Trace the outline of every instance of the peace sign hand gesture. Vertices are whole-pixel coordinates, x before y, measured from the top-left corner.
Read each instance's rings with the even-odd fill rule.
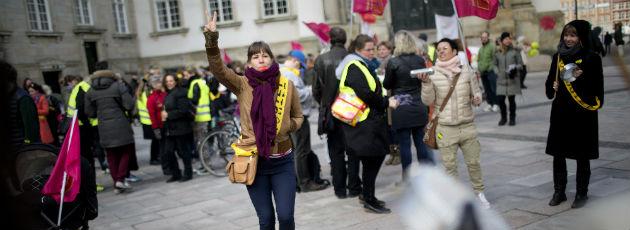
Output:
[[[216,32],[217,30],[216,22],[217,20],[217,13],[218,12],[214,11],[211,18],[207,9],[205,12],[206,15],[207,23],[204,27],[204,32]]]

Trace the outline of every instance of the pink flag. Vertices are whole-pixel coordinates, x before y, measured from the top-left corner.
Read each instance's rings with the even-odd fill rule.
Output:
[[[303,46],[297,41],[291,41],[290,43],[292,48],[290,49],[293,50],[298,50],[302,51],[303,50]]]
[[[228,64],[232,62],[232,60],[230,56],[228,55],[226,50],[224,49],[223,48],[221,52],[222,52],[223,63],[224,62],[226,64]]]
[[[362,14],[368,14],[383,15],[386,6],[388,1],[386,0],[353,0],[353,12],[359,13]]]
[[[499,0],[454,0],[456,9],[459,17],[476,16],[488,20],[495,18],[499,7]]]
[[[63,197],[64,202],[73,202],[80,190],[81,178],[81,163],[80,146],[79,127],[76,113],[72,120],[72,125],[69,132],[66,133],[65,139],[52,172],[42,191],[42,194],[52,196],[59,204],[62,196],[61,192],[64,180],[64,174],[66,174],[66,180]]]
[[[330,43],[329,30],[330,32],[330,27],[328,24],[324,23],[307,22],[303,22],[320,40],[326,43]]]

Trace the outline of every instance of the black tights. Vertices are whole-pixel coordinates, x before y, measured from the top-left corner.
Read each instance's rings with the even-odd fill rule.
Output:
[[[507,110],[505,101],[506,97],[505,95],[497,95],[497,102],[500,108],[501,112],[501,120],[506,120],[507,118]],[[507,96],[509,103],[510,120],[514,120],[515,118],[516,104],[515,99],[515,95],[509,95],[511,96]]]

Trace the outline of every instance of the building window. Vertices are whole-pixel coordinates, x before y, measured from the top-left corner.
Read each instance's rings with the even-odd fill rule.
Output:
[[[231,21],[235,18],[233,16],[232,5],[232,1],[230,0],[209,0],[209,11],[212,16],[212,12],[218,12],[217,19],[218,22],[222,22]]]
[[[263,16],[266,17],[270,17],[287,15],[289,14],[288,7],[288,0],[263,0]]]
[[[129,30],[127,24],[127,20],[125,6],[125,0],[113,0],[112,6],[113,10],[114,18],[115,22],[116,32],[122,34],[129,33]]]
[[[155,2],[158,26],[158,31],[164,30],[175,29],[181,27],[181,22],[179,13],[178,0],[156,0]]]
[[[80,25],[92,25],[93,23],[91,17],[91,10],[89,2],[89,0],[76,0],[75,3],[75,10],[76,14],[77,22]]]
[[[52,27],[48,7],[48,0],[27,0],[27,6],[31,30],[36,31],[52,31]]]

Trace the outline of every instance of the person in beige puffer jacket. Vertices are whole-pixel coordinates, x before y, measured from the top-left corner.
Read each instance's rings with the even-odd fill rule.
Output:
[[[442,162],[449,175],[458,178],[456,155],[458,148],[462,150],[474,190],[483,207],[487,208],[491,207],[483,194],[484,188],[480,163],[480,146],[474,121],[473,105],[478,106],[481,102],[482,95],[479,87],[479,83],[473,70],[467,65],[462,66],[461,62],[457,56],[457,44],[452,40],[446,38],[439,41],[437,47],[438,57],[433,75],[422,74],[417,76],[423,81],[421,95],[424,105],[435,105],[433,116],[439,115],[438,123],[436,130],[438,148],[442,157]],[[452,81],[457,74],[460,75],[454,90],[443,111],[439,112],[441,106],[449,91]]]

